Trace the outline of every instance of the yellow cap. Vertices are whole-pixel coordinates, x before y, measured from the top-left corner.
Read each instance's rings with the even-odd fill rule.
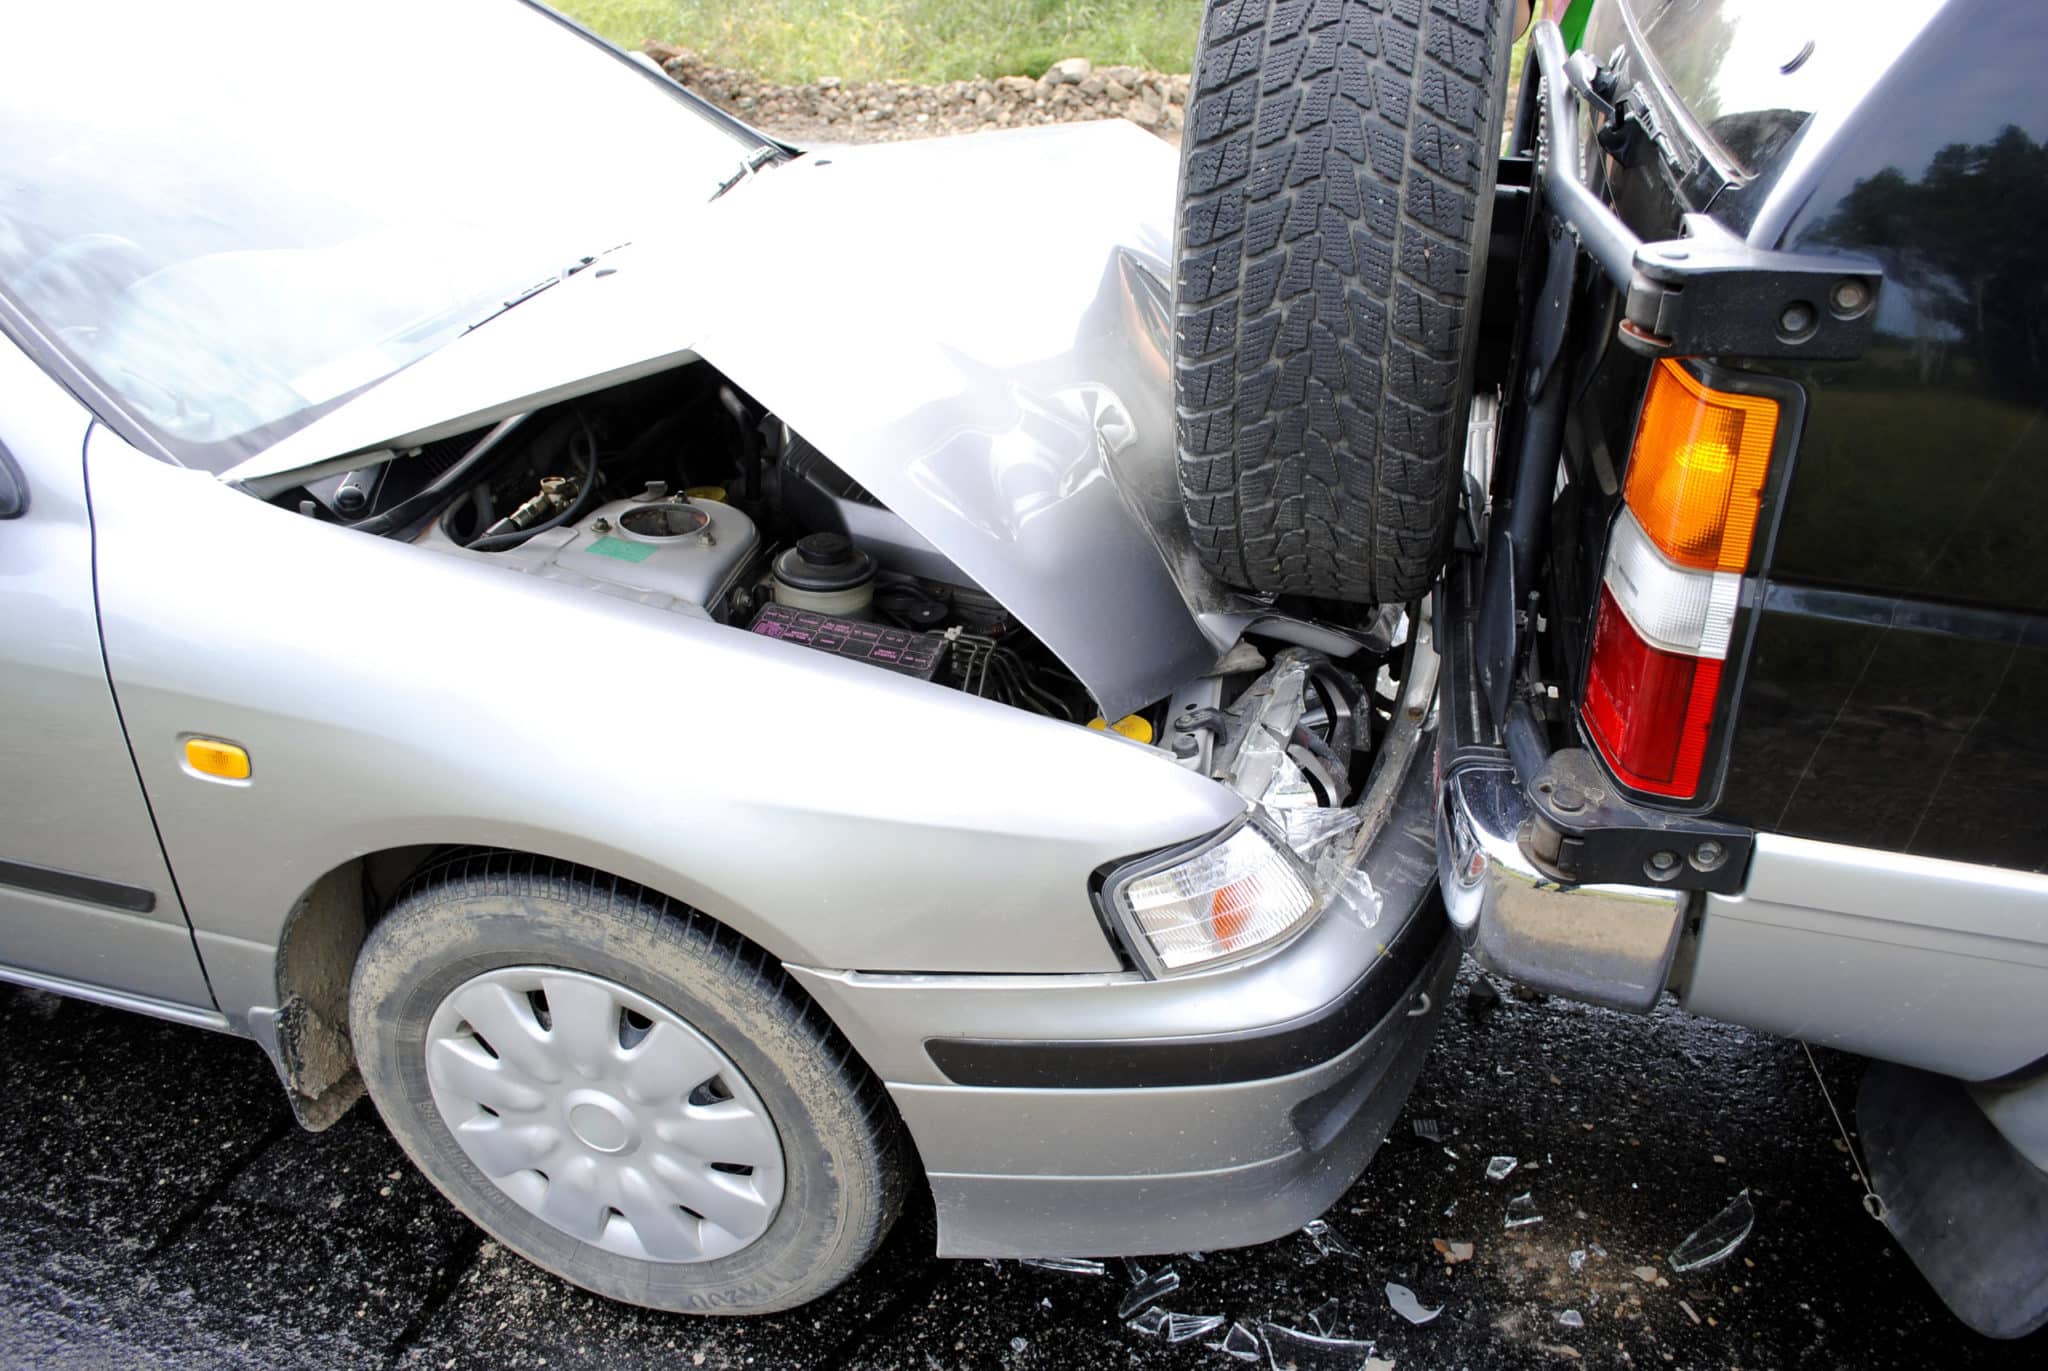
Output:
[[[188,767],[197,774],[208,777],[230,780],[248,779],[252,773],[249,754],[240,746],[217,739],[192,737],[185,740],[185,756]]]
[[[1100,731],[1113,730],[1124,736],[1148,745],[1154,738],[1153,729],[1147,720],[1136,714],[1128,714],[1112,725],[1104,718],[1098,717],[1090,721],[1086,727]]]

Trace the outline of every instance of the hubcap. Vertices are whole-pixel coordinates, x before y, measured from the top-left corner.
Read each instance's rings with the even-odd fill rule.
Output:
[[[730,1058],[675,1014],[636,992],[601,977],[554,968],[514,967],[488,971],[456,987],[439,1005],[429,1023],[425,1061],[434,1105],[465,1155],[506,1195],[557,1230],[615,1254],[661,1262],[703,1262],[736,1252],[765,1233],[784,1195],[784,1166],[779,1140],[764,1105]]]

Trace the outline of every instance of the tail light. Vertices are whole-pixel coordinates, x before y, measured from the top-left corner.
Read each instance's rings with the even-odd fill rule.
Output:
[[[1710,389],[1674,360],[1664,359],[1652,371],[1627,469],[1623,506],[1610,537],[1581,713],[1591,739],[1620,780],[1640,791],[1689,799],[1698,792],[1744,569],[1751,554],[1779,413],[1774,399]]]

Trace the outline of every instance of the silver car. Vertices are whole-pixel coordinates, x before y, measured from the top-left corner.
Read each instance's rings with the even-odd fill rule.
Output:
[[[14,16],[0,66],[0,763],[0,976],[254,1039],[308,1128],[324,1128],[366,1092],[421,1170],[497,1240],[590,1290],[665,1309],[739,1313],[790,1306],[830,1290],[874,1251],[912,1187],[930,1191],[948,1256],[1134,1254],[1261,1242],[1312,1220],[1360,1174],[1417,1073],[1458,953],[1437,896],[1431,770],[1436,661],[1421,604],[1307,617],[1211,578],[1191,548],[1175,485],[1170,286],[1175,154],[1126,124],[801,154],[751,130],[536,6],[355,4],[344,21],[275,6],[132,7],[113,31],[147,62],[108,60],[103,6]]]

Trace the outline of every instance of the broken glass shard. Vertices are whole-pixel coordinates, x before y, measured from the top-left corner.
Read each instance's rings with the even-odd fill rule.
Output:
[[[1669,1259],[1672,1270],[1682,1272],[1713,1265],[1733,1254],[1749,1236],[1754,1224],[1755,1216],[1749,1190],[1745,1188],[1716,1216],[1684,1239],[1671,1253]]]
[[[1028,1340],[1021,1336],[1014,1336],[1010,1341],[1010,1347],[1014,1353],[1022,1353],[1028,1346]]]
[[[1308,1313],[1308,1319],[1317,1334],[1323,1336],[1330,1336],[1335,1330],[1335,1320],[1338,1309],[1338,1299],[1331,1298]]]
[[[1418,1119],[1411,1120],[1411,1128],[1414,1135],[1419,1138],[1434,1142],[1440,1141],[1440,1126],[1438,1121],[1434,1119]]]
[[[1255,1362],[1262,1359],[1262,1345],[1257,1334],[1240,1322],[1233,1324],[1222,1342],[1205,1344],[1209,1348],[1240,1361]]]
[[[1588,1256],[1584,1249],[1575,1249],[1570,1252],[1568,1256],[1569,1269],[1575,1273],[1583,1271]]]
[[[1606,1250],[1596,1241],[1589,1242],[1587,1250],[1592,1257],[1599,1258],[1604,1258],[1609,1255]]]
[[[1107,1272],[1106,1264],[1099,1260],[1083,1258],[1057,1257],[1053,1258],[1028,1258],[1021,1261],[1022,1266],[1052,1271],[1093,1276],[1104,1276]]]
[[[1542,1222],[1543,1216],[1538,1209],[1531,1194],[1526,1192],[1509,1200],[1506,1210],[1504,1227],[1510,1230]]]
[[[1168,1312],[1155,1305],[1146,1309],[1136,1317],[1127,1322],[1127,1326],[1133,1330],[1147,1336],[1159,1336],[1166,1326],[1169,1319]]]
[[[1261,1322],[1259,1329],[1264,1339],[1272,1366],[1279,1368],[1288,1368],[1292,1371],[1359,1371],[1361,1363],[1374,1352],[1374,1342],[1313,1334],[1269,1322]]]
[[[1496,1156],[1490,1157],[1486,1169],[1486,1178],[1490,1181],[1503,1180],[1517,1168],[1518,1161],[1514,1156]]]
[[[1331,1230],[1326,1220],[1317,1219],[1304,1226],[1302,1233],[1310,1239],[1318,1255],[1318,1259],[1331,1256],[1362,1257],[1362,1253]]]
[[[1179,1313],[1168,1313],[1165,1318],[1165,1341],[1170,1344],[1179,1344],[1191,1341],[1222,1326],[1226,1319],[1220,1315],[1195,1315]]]
[[[1427,1323],[1436,1318],[1442,1311],[1442,1306],[1426,1309],[1412,1290],[1405,1285],[1389,1282],[1384,1288],[1390,1307],[1408,1321],[1418,1325]]]
[[[1582,1314],[1577,1309],[1566,1309],[1558,1314],[1558,1323],[1564,1327],[1575,1328],[1582,1328],[1586,1325]]]
[[[1119,1305],[1118,1318],[1127,1322],[1179,1289],[1180,1277],[1173,1268],[1165,1268],[1137,1282],[1127,1293]]]

